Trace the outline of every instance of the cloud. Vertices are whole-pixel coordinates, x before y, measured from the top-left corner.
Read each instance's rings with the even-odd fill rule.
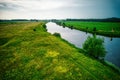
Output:
[[[30,0],[32,1],[27,0],[23,1],[24,0],[4,0],[6,1],[1,1],[0,4],[0,9],[4,9],[7,10],[5,9],[9,10],[7,9],[11,10],[18,9],[19,11],[19,7],[23,8],[25,10],[40,10],[53,9],[58,8],[64,5],[61,3],[54,2],[48,1],[46,3],[46,0],[44,1],[45,0],[40,1],[42,0]]]
[[[50,10],[63,8],[68,7],[74,7],[80,5],[74,1],[78,1],[76,0],[3,0],[5,1],[0,1],[1,2],[0,7],[4,9],[12,9],[10,10],[15,9],[19,8],[18,9],[18,11],[21,7],[21,9],[26,10]]]
[[[22,6],[12,3],[8,2],[0,2],[0,10],[10,10],[8,11],[13,10],[17,10],[22,8]]]
[[[0,0],[0,17],[5,18],[91,18],[98,17],[96,18],[103,17],[107,17],[111,16],[112,17],[116,16],[120,17],[119,13],[120,13],[119,9],[120,5],[120,0]]]

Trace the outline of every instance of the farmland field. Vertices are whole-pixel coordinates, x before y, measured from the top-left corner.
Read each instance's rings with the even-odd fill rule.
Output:
[[[120,37],[120,23],[116,22],[90,22],[76,21],[65,21],[61,23],[65,23],[63,25],[65,26],[74,28],[79,30],[86,31],[92,33],[96,32],[97,34],[101,34],[102,35],[116,37]]]
[[[88,57],[79,52],[79,50],[59,37],[56,37],[47,32],[46,33],[45,22],[6,22],[2,23],[1,21],[0,26],[0,80],[66,80],[64,79],[71,80],[119,80],[120,78],[120,73],[114,70],[108,66],[104,65],[96,60]],[[108,30],[106,27],[106,31],[110,31],[111,29]],[[67,22],[64,24],[68,24]],[[114,29],[117,30],[119,29]]]

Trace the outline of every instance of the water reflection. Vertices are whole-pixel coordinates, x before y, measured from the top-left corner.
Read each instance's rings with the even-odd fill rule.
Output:
[[[110,40],[111,41],[114,39],[111,37]]]
[[[70,29],[70,28],[63,26],[65,27],[57,25],[54,23],[50,22],[48,23],[47,24],[47,28],[48,32],[52,33],[52,34],[56,32],[61,34],[61,37],[66,40],[73,44],[77,47],[82,48],[82,46],[84,42],[87,38],[88,36],[92,36],[92,34],[86,32],[80,31],[74,29]],[[101,36],[98,37],[104,37],[104,45],[106,49],[107,53],[105,57],[105,61],[106,60],[114,64],[120,68],[120,48],[119,50],[120,46],[120,38],[114,38],[114,39],[111,37],[112,38]]]

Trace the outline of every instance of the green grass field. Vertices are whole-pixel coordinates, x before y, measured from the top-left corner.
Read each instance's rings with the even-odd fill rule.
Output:
[[[40,22],[19,22],[9,23],[5,22],[7,23],[0,23],[0,80],[119,80],[120,78],[120,73],[119,73],[107,66],[106,66],[99,62],[95,60],[85,56],[83,54],[79,53],[78,49],[72,46],[60,38],[54,36],[49,33],[47,33],[45,28],[42,26],[46,23]]]
[[[99,34],[103,35],[108,36],[120,37],[120,23],[116,22],[117,23],[113,22],[89,22],[75,21],[64,21],[65,25],[66,26],[71,27],[71,26],[76,29],[84,31],[87,31],[91,33],[94,33],[93,29],[96,28],[96,33]]]

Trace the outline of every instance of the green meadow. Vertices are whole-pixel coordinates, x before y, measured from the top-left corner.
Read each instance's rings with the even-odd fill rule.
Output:
[[[63,25],[71,28],[74,28],[80,30],[90,32],[90,33],[94,33],[95,32],[95,33],[107,36],[114,37],[120,37],[120,23],[116,22],[87,22],[83,21],[85,22],[81,21],[64,21],[63,23],[65,24]],[[95,31],[94,30],[95,28]]]
[[[45,25],[45,22],[1,22],[0,25],[0,80],[120,80],[120,73],[115,71],[115,70],[110,67],[103,64],[98,61],[87,56],[86,56],[78,51],[80,50],[76,48],[64,40],[59,37],[57,37],[47,32]],[[66,25],[74,25],[75,28],[84,28],[84,25],[87,25],[88,29],[92,30],[93,26],[94,27],[100,26],[97,29],[98,30],[112,31],[111,30],[114,25],[115,27],[114,31],[119,32],[117,28],[119,28],[118,25],[120,25],[120,23],[101,23],[98,22],[99,25],[94,25],[98,23],[87,22],[91,25],[86,24],[86,22],[80,22],[82,23],[76,22],[65,22]],[[106,26],[105,28],[101,27],[104,24]],[[110,29],[107,27],[111,26],[112,27]]]

